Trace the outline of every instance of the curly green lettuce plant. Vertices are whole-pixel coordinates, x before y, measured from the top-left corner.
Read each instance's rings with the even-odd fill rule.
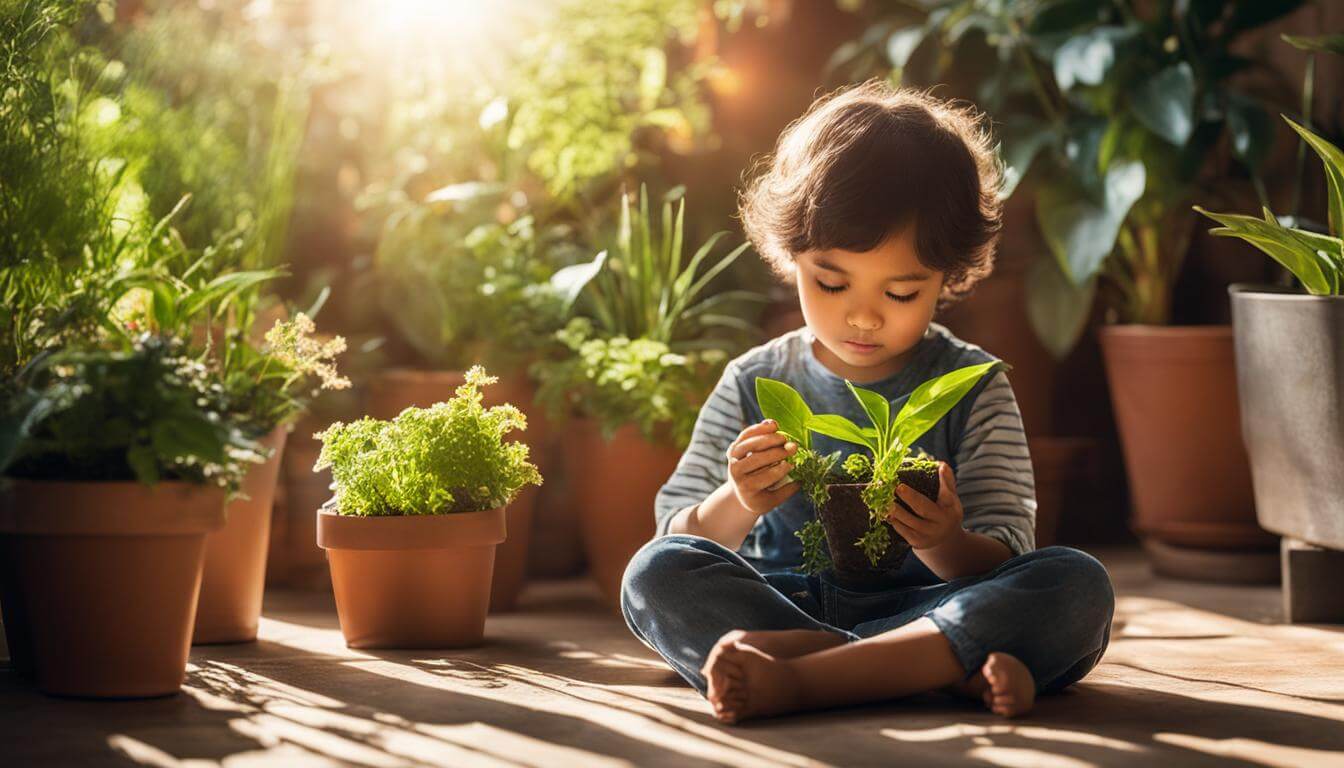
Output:
[[[860,495],[871,516],[868,530],[855,543],[876,566],[891,544],[885,521],[887,512],[895,502],[895,489],[899,484],[898,471],[903,468],[926,468],[931,459],[911,456],[912,444],[944,417],[983,377],[1004,363],[993,362],[964,367],[930,380],[916,388],[899,411],[893,415],[888,401],[880,394],[845,382],[871,424],[863,427],[838,414],[814,414],[799,393],[784,382],[762,377],[756,378],[756,395],[763,415],[779,424],[779,430],[797,443],[800,449],[788,459],[795,468],[789,473],[818,508],[830,499],[826,484],[838,481],[832,470],[841,452],[822,457],[811,447],[811,431],[865,447],[872,454],[852,453],[841,466],[847,478],[867,483]],[[813,517],[798,534],[804,549],[803,568],[813,573],[826,566],[825,532],[819,519]]]
[[[363,516],[426,515],[488,510],[507,505],[524,485],[540,485],[543,481],[536,467],[528,461],[529,447],[521,442],[503,440],[509,431],[526,429],[526,418],[514,405],[483,406],[480,388],[498,381],[476,365],[466,373],[466,382],[457,388],[453,398],[426,408],[407,408],[389,422],[366,417],[351,423],[335,423],[315,436],[323,443],[314,471],[331,468],[338,514]]]
[[[1285,116],[1286,121],[1321,158],[1327,183],[1328,218],[1330,234],[1321,234],[1296,227],[1284,226],[1268,207],[1263,208],[1263,220],[1251,216],[1210,212],[1199,206],[1193,209],[1223,225],[1209,231],[1214,235],[1240,238],[1263,251],[1292,273],[1312,296],[1339,295],[1344,292],[1344,151]]]

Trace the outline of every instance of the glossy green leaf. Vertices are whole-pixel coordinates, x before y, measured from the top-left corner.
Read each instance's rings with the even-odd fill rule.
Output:
[[[571,308],[584,288],[598,275],[605,266],[608,256],[608,252],[603,250],[590,262],[568,266],[556,271],[550,278],[550,284],[563,299],[567,312]]]
[[[1233,92],[1230,96],[1226,116],[1231,148],[1235,157],[1251,169],[1256,170],[1260,168],[1272,147],[1274,136],[1274,125],[1271,114],[1255,101],[1239,94]]]
[[[960,368],[936,378],[925,382],[914,390],[896,417],[893,425],[901,445],[910,446],[936,424],[989,372],[1003,363],[992,361],[988,363]]]
[[[1060,88],[1067,91],[1077,84],[1095,86],[1101,84],[1115,62],[1118,54],[1118,48],[1133,36],[1133,31],[1124,27],[1110,26],[1100,26],[1069,38],[1054,54],[1053,67],[1056,81]]]
[[[784,382],[764,377],[757,377],[755,381],[755,390],[758,403],[764,417],[776,421],[780,431],[790,436],[803,448],[810,448],[809,420],[812,416],[811,410],[798,392]]]
[[[927,29],[923,25],[919,25],[897,30],[888,37],[885,50],[888,60],[893,68],[901,69],[905,67],[913,53],[923,41],[927,33]]]
[[[1344,54],[1344,34],[1335,34],[1312,37],[1281,34],[1282,39],[1286,42],[1301,50],[1327,52],[1338,54]]]
[[[1331,233],[1336,236],[1344,236],[1344,151],[1285,116],[1284,119],[1321,158],[1327,182],[1328,202],[1328,219]]]
[[[873,391],[857,387],[847,379],[845,384],[858,401],[860,405],[873,424],[874,434],[879,443],[879,453],[886,450],[888,445],[887,435],[890,429],[890,403],[881,395]]]
[[[818,433],[837,439],[868,447],[877,455],[879,448],[876,431],[871,429],[866,430],[861,428],[845,417],[835,414],[815,414],[807,420],[807,428]]]
[[[1096,291],[1096,279],[1090,280],[1082,286],[1076,286],[1062,273],[1056,260],[1047,256],[1036,259],[1029,268],[1026,277],[1027,312],[1030,325],[1046,349],[1057,359],[1062,359],[1073,349],[1087,326]]]
[[[1188,62],[1183,61],[1159,71],[1155,76],[1143,79],[1130,95],[1130,107],[1132,112],[1145,127],[1175,146],[1185,146],[1194,128],[1194,113],[1195,81],[1193,69]]]
[[[1195,205],[1196,211],[1218,222],[1224,226],[1211,229],[1210,233],[1217,236],[1237,237],[1255,246],[1273,258],[1302,282],[1305,288],[1314,295],[1325,295],[1331,293],[1331,282],[1322,271],[1319,259],[1312,249],[1279,224],[1244,215],[1214,213]]]
[[[1027,173],[1038,154],[1054,139],[1055,134],[1048,124],[1031,116],[1015,115],[1005,120],[999,134],[1001,140],[1000,153],[1003,164],[1003,183],[999,192],[999,200],[1007,200]]]
[[[1058,183],[1044,187],[1038,196],[1037,209],[1038,223],[1048,245],[1064,272],[1076,286],[1083,287],[1099,272],[1103,263],[1112,250],[1121,226],[1133,205],[1142,196],[1146,181],[1146,170],[1140,161],[1113,162],[1104,177],[1104,201],[1100,204],[1087,196],[1072,183]]]

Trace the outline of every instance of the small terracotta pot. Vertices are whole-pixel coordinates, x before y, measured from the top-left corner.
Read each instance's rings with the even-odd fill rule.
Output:
[[[134,483],[39,482],[16,480],[0,502],[0,535],[4,556],[2,573],[5,625],[17,666],[32,673],[42,691],[55,695],[106,698],[141,698],[175,694],[183,682],[198,598],[207,533],[224,525],[225,493],[220,489],[166,482],[150,488]]]
[[[864,589],[882,584],[887,577],[901,566],[910,550],[908,543],[889,523],[885,523],[891,544],[875,567],[855,543],[869,529],[870,513],[860,496],[867,483],[837,483],[828,485],[829,500],[817,510],[825,531],[831,563],[830,575],[836,584],[849,589]],[[938,475],[922,471],[901,469],[898,473],[899,479],[935,501],[939,490]],[[909,506],[897,496],[894,501],[909,511]]]
[[[631,558],[655,534],[654,501],[659,489],[675,471],[682,452],[670,445],[647,441],[634,424],[618,429],[610,443],[603,439],[598,422],[588,419],[572,421],[566,436],[565,467],[570,479],[574,502],[578,507],[584,546],[591,573],[609,606],[618,607],[621,581],[626,566]]]
[[[497,548],[490,608],[493,612],[512,611],[525,584],[533,520],[540,487],[530,485],[525,487],[507,507],[508,539]],[[377,419],[392,419],[407,407],[427,407],[453,397],[456,388],[466,381],[462,371],[427,371],[408,369],[392,369],[381,374],[370,383],[366,406],[368,413]],[[541,408],[532,407],[535,387],[526,379],[521,377],[501,377],[499,381],[482,389],[483,403],[487,407],[508,403],[522,411],[529,421],[527,430],[509,435],[505,439],[521,441],[529,446],[529,459],[545,477],[549,468],[545,466],[547,425]]]
[[[479,512],[426,515],[366,517],[344,516],[321,510],[317,516],[317,544],[327,551],[339,622],[349,648],[419,649],[468,647],[482,643],[489,600],[496,545],[506,539],[506,517],[503,507]]]
[[[278,427],[259,442],[272,454],[268,460],[249,469],[242,485],[243,497],[229,502],[226,508],[227,517],[224,527],[207,536],[205,562],[192,644],[255,642],[262,605],[272,517],[272,508],[288,427]]]
[[[1241,438],[1232,330],[1229,326],[1170,327],[1138,326],[1110,326],[1099,330],[1133,501],[1133,526],[1138,534],[1173,546],[1217,550],[1274,549],[1277,540],[1257,525],[1248,459]]]

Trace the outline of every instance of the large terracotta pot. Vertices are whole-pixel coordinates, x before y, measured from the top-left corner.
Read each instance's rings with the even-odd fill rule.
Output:
[[[6,632],[17,667],[33,675],[42,691],[61,696],[134,698],[170,695],[178,691],[184,678],[201,579],[206,535],[224,524],[225,493],[220,489],[166,482],[150,488],[136,483],[41,482],[16,480],[0,502],[0,576]]]
[[[566,434],[565,469],[572,484],[574,502],[578,507],[584,545],[591,572],[609,606],[618,607],[621,580],[628,561],[655,534],[654,503],[657,492],[675,470],[682,452],[665,443],[654,443],[645,439],[634,424],[621,427],[610,442],[603,439],[598,422],[587,419],[572,421]]]
[[[193,636],[193,644],[253,642],[256,638],[263,597],[272,515],[272,507],[288,427],[277,427],[260,442],[271,454],[268,460],[249,469],[242,485],[243,496],[227,503],[225,526],[207,536],[205,562]]]
[[[1256,552],[1275,549],[1276,539],[1257,525],[1248,460],[1241,439],[1232,331],[1229,326],[1174,327],[1112,326],[1100,330],[1107,372],[1133,499],[1133,527],[1149,546],[1155,569],[1174,575],[1238,580],[1238,573],[1192,573],[1176,565],[1181,549]]]
[[[490,609],[497,612],[513,610],[525,583],[534,514],[540,486],[525,486],[507,508],[508,538],[497,548]],[[426,407],[451,398],[457,386],[466,382],[461,371],[425,371],[406,369],[394,369],[382,373],[370,383],[366,408],[372,417],[391,420],[407,407]],[[507,403],[512,404],[525,414],[528,420],[528,429],[505,437],[523,442],[529,446],[530,459],[545,477],[549,467],[545,467],[547,426],[541,408],[532,407],[534,388],[526,378],[502,378],[496,383],[481,389],[486,407]]]
[[[340,626],[349,647],[417,649],[469,647],[483,641],[485,619],[489,602],[496,545],[505,540],[505,511],[501,508],[479,512],[427,515],[368,517],[343,516],[321,510],[317,516],[317,543],[327,551]]]
[[[313,512],[334,495],[331,486],[332,480],[329,469],[318,472],[313,471],[322,444],[311,436],[326,427],[326,423],[309,414],[299,419],[287,441],[280,465],[280,486],[277,491],[266,576],[267,583],[305,589],[330,590],[330,577],[324,553],[316,544],[316,518]]]

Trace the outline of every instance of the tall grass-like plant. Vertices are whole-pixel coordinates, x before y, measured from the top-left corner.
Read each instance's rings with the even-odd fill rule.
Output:
[[[737,303],[765,300],[761,295],[740,289],[709,294],[709,287],[749,246],[745,243],[718,257],[714,252],[725,233],[714,233],[687,260],[684,239],[685,202],[677,189],[664,200],[659,228],[650,213],[647,189],[641,188],[636,209],[628,198],[623,199],[620,221],[613,248],[599,252],[592,261],[557,270],[551,282],[574,317],[558,335],[570,354],[538,364],[539,398],[560,419],[573,409],[597,419],[608,437],[624,424],[636,423],[647,439],[687,444],[698,404],[710,379],[735,345],[733,337],[713,334],[722,329],[759,335],[759,330],[729,310]]]

